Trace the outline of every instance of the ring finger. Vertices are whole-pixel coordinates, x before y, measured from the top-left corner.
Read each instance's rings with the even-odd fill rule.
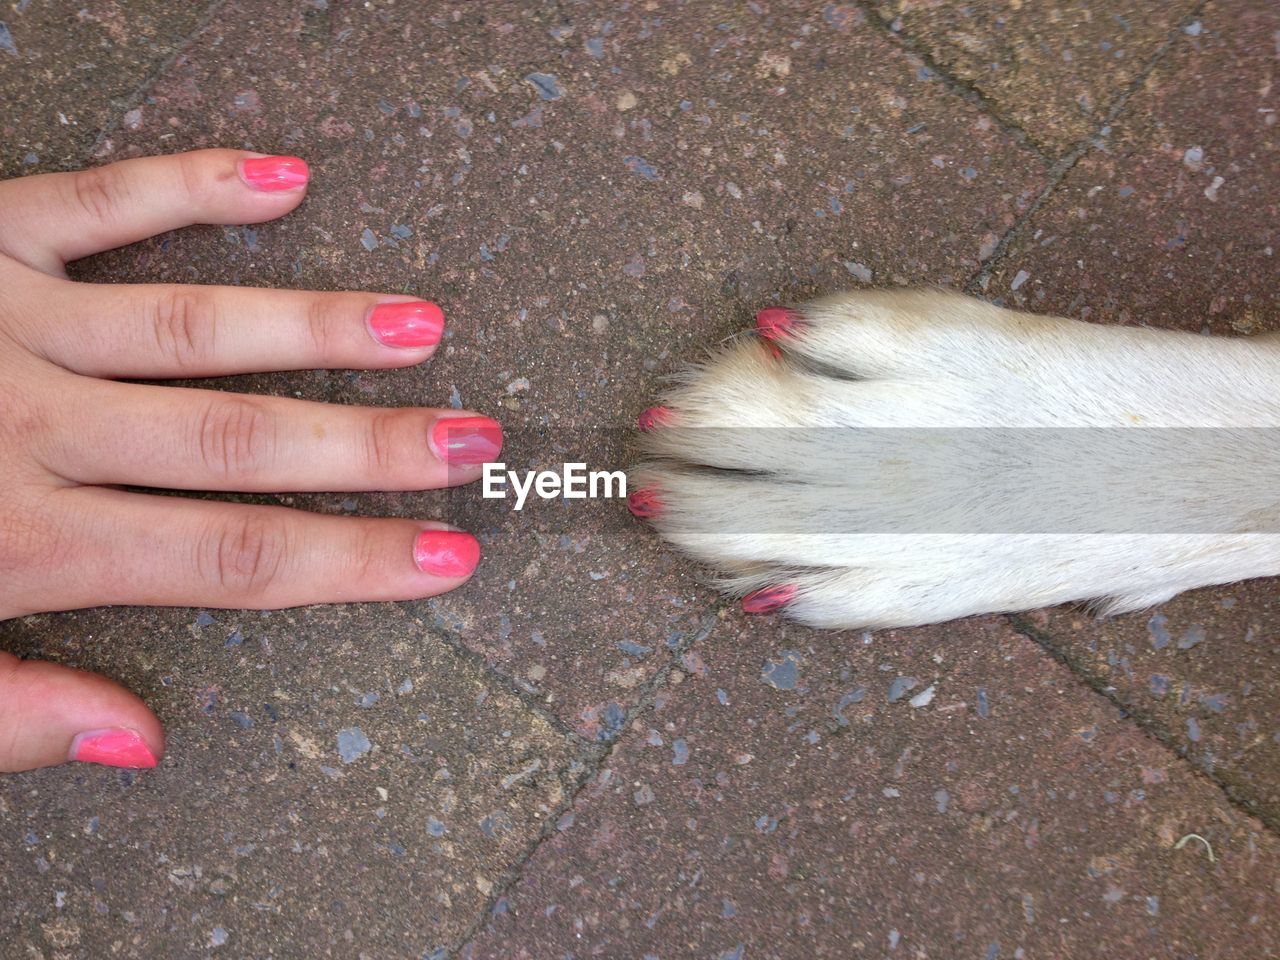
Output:
[[[44,505],[57,511],[64,533],[74,533],[74,562],[49,562],[41,575],[40,610],[66,609],[103,604],[191,606],[261,609],[320,603],[404,600],[431,596],[457,587],[469,577],[480,560],[480,545],[472,535],[437,524],[402,519],[333,517],[284,508],[160,497],[100,488],[71,488],[55,491]]]

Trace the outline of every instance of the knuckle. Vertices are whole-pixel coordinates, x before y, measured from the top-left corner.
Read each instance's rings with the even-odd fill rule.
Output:
[[[333,297],[318,295],[309,300],[306,311],[306,333],[308,344],[313,356],[317,358],[330,358],[335,344],[335,325],[341,321],[340,310],[336,308]]]
[[[229,399],[218,398],[209,402],[199,416],[196,428],[199,459],[203,468],[211,474],[228,482],[242,481],[259,473],[270,465],[276,449],[276,426],[274,417],[253,400],[238,397]]]
[[[36,498],[11,493],[0,498],[0,585],[16,585],[20,583],[47,583],[50,576],[68,568],[73,562],[75,553],[74,517],[48,508]]]
[[[12,689],[16,684],[17,678],[21,670],[23,661],[14,654],[0,651],[0,689]],[[0,697],[0,703],[5,702],[8,698]]]
[[[150,306],[151,314],[150,321],[156,345],[163,357],[170,361],[179,372],[200,371],[207,368],[214,352],[217,322],[216,309],[213,298],[208,293],[197,288],[179,286],[160,292]]]
[[[0,651],[0,757],[14,756],[18,754],[18,747],[24,718],[16,714],[13,705],[19,699],[9,694],[18,689],[24,678],[24,661],[15,655]],[[0,772],[12,772],[7,765],[0,761]]]
[[[406,444],[400,441],[401,427],[404,418],[396,410],[374,411],[364,435],[364,459],[366,468],[379,476],[390,476],[403,461],[405,456],[400,452],[406,449]]]
[[[380,537],[376,535],[371,524],[362,522],[347,559],[347,582],[356,584],[383,583],[386,578],[388,562],[384,546]]]
[[[109,166],[90,168],[74,172],[71,176],[72,201],[79,210],[90,219],[99,222],[112,222],[119,218],[128,201],[126,182],[115,167]]]
[[[38,524],[24,511],[12,509],[9,503],[0,502],[0,579],[7,581],[21,573],[42,569],[49,562],[40,555],[47,552],[41,546],[47,541],[40,533]]]
[[[205,581],[214,583],[231,597],[252,600],[263,596],[281,579],[289,552],[287,525],[281,520],[258,511],[253,511],[226,522],[204,540],[198,564],[198,573]]]
[[[48,416],[46,412],[22,397],[19,391],[4,389],[0,394],[0,407],[3,411],[0,421],[0,451],[4,451],[0,463],[0,478],[9,479],[9,473],[16,464],[17,458],[15,454],[28,449],[36,441],[48,434]]]
[[[187,205],[201,207],[209,194],[209,178],[206,173],[207,168],[199,152],[187,152],[174,155],[177,185],[181,198]]]

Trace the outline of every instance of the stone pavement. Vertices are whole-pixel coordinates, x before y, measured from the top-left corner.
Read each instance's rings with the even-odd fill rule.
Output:
[[[98,610],[0,623],[0,647],[105,671],[142,693],[167,725],[169,751],[159,770],[138,774],[75,765],[0,780],[0,957],[731,958],[1248,958],[1280,956],[1280,590],[1272,580],[1196,592],[1151,611],[1100,623],[1074,607],[877,634],[818,632],[739,614],[609,501],[514,513],[471,492],[279,498],[310,510],[443,517],[481,534],[487,558],[468,587],[430,602],[278,611]],[[230,379],[226,387],[352,403],[461,405],[498,414],[509,429],[511,466],[626,463],[633,419],[673,371],[748,324],[757,307],[860,284],[940,283],[1045,312],[1230,334],[1278,329],[1280,9],[1269,0],[1077,0],[802,2],[454,3],[228,0],[201,3],[14,1],[0,8],[0,174],[9,176],[214,144],[304,155],[315,181],[304,207],[279,224],[184,230],[80,264],[78,278],[412,291],[442,302],[452,322],[446,346],[422,370],[310,372]]]

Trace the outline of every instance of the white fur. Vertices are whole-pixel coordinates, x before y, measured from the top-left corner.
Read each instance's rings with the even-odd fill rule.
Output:
[[[654,525],[669,541],[720,572],[720,584],[734,594],[788,582],[800,588],[785,613],[821,628],[905,626],[1086,599],[1114,613],[1158,603],[1192,587],[1280,573],[1280,532],[1280,510],[1280,446],[1254,427],[1280,427],[1280,343],[1271,337],[1232,340],[1141,328],[1104,326],[1010,311],[941,290],[840,294],[800,308],[801,325],[779,341],[782,358],[754,337],[716,356],[664,399],[673,421],[645,438],[652,462],[633,474],[631,486],[657,489],[664,506]],[[1179,434],[1133,427],[1202,428],[1209,447],[1171,453],[1160,446]],[[1113,461],[1161,464],[1134,485]],[[1056,438],[1041,456],[1038,439],[1043,433]],[[990,428],[968,435],[936,428]],[[1099,428],[1028,432],[1025,428]]]

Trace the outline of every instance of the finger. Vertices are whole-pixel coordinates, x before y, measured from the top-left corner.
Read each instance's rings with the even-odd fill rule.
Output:
[[[77,760],[131,768],[154,767],[163,752],[164,737],[158,720],[137,696],[103,676],[45,662],[21,660],[10,654],[0,653],[0,772],[15,772]]]
[[[123,484],[173,489],[261,492],[422,490],[462,484],[479,478],[483,463],[496,459],[502,447],[502,428],[496,421],[463,411],[416,408],[371,408],[214,391],[111,382],[77,377],[75,389],[66,389],[59,405],[49,413],[54,423],[41,450],[43,466],[66,479],[85,484]]]
[[[45,278],[19,315],[30,319],[18,322],[26,344],[50,361],[88,376],[140,378],[198,377],[297,369],[398,367],[420,362],[433,352],[443,333],[444,314],[436,304],[406,296],[184,285],[79,284]]]
[[[77,531],[76,563],[48,565],[43,594],[61,610],[104,603],[115,604],[270,609],[317,603],[406,600],[433,596],[461,585],[469,578],[481,558],[478,540],[440,524],[407,520],[323,516],[285,508],[160,497],[99,488],[71,488],[59,492],[58,505],[68,527]]]
[[[192,224],[256,223],[280,217],[296,207],[303,198],[310,173],[304,160],[294,157],[268,156],[243,151],[212,149],[163,156],[139,158],[73,172],[38,175],[0,182],[0,248],[14,258],[46,271],[59,273],[66,262]]]

